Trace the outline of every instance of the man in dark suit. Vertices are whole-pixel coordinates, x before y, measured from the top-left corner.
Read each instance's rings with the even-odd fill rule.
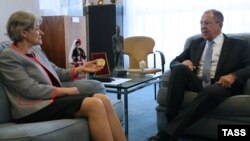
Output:
[[[166,115],[168,123],[163,132],[159,132],[156,136],[150,137],[147,141],[158,141],[177,140],[185,127],[201,118],[205,114],[217,106],[227,98],[235,94],[242,93],[243,87],[250,75],[250,51],[248,43],[243,40],[231,38],[222,33],[223,22],[224,18],[221,12],[213,9],[204,12],[200,20],[202,38],[199,38],[191,42],[189,47],[186,49],[170,63],[171,73],[169,80],[167,102],[168,103]],[[189,105],[179,112],[182,101],[186,90],[198,92],[199,93],[195,100]],[[208,42],[211,42],[212,51],[209,63],[209,71],[206,73],[207,66],[205,66],[207,57],[205,57],[209,47]]]

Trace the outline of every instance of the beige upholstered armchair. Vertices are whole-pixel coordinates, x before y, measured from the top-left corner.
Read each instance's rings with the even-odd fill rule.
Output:
[[[153,38],[145,36],[135,36],[131,37],[128,37],[124,39],[124,52],[129,58],[129,65],[128,72],[132,73],[136,73],[141,72],[141,70],[139,64],[142,60],[146,62],[146,67],[145,65],[144,73],[150,73],[154,74],[158,72],[164,72],[165,58],[163,53],[159,51],[154,51],[155,42]],[[149,68],[148,65],[148,55],[153,53],[154,63],[153,67]],[[161,64],[161,68],[156,68],[156,53],[158,53],[160,54]]]

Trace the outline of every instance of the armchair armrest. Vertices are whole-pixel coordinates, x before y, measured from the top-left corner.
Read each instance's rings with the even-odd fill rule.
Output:
[[[159,53],[160,55],[161,62],[161,66],[162,68],[161,69],[163,74],[165,70],[165,68],[164,70],[165,62],[165,56],[163,52],[157,50],[154,52],[152,52],[154,56],[154,68],[156,68],[156,53]]]
[[[168,87],[168,83],[171,71],[170,73],[170,70],[169,70],[165,72],[164,72],[160,78],[161,80],[160,87]]]
[[[157,51],[160,55],[161,60],[162,72],[163,74],[165,72],[164,68],[165,64],[165,56],[163,52],[156,50],[156,53]]]

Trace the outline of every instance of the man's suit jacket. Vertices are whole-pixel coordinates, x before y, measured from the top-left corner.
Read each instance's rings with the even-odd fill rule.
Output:
[[[244,40],[233,38],[231,38],[227,37],[224,33],[224,40],[219,60],[215,74],[214,80],[217,81],[219,80],[221,76],[226,75],[232,73],[234,73],[237,78],[236,82],[234,83],[232,87],[234,87],[240,90],[242,89],[246,81],[250,76],[250,48],[248,42]],[[171,70],[174,66],[178,65],[185,60],[191,60],[194,66],[198,66],[204,49],[205,47],[206,40],[205,40],[201,37],[191,42],[189,47],[186,49],[170,63],[170,66]],[[196,73],[196,71],[193,72]]]
[[[36,58],[31,58],[22,53],[13,45],[10,47],[5,49],[0,55],[0,76],[5,85],[4,89],[8,96],[12,106],[12,114],[14,119],[23,117],[28,115],[45,107],[51,103],[55,97],[57,93],[55,88],[52,83],[50,77],[53,77],[56,82],[60,85],[62,81],[67,81],[75,79],[72,69],[63,69],[59,68],[54,64],[49,61],[39,46],[32,47],[32,52],[35,54]],[[49,77],[47,71],[52,75]]]

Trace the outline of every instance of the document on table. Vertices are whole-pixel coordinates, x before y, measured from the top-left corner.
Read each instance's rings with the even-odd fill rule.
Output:
[[[108,82],[102,82],[105,86],[105,84],[112,85],[118,85],[128,81],[132,79],[126,78],[114,78],[114,81]]]

